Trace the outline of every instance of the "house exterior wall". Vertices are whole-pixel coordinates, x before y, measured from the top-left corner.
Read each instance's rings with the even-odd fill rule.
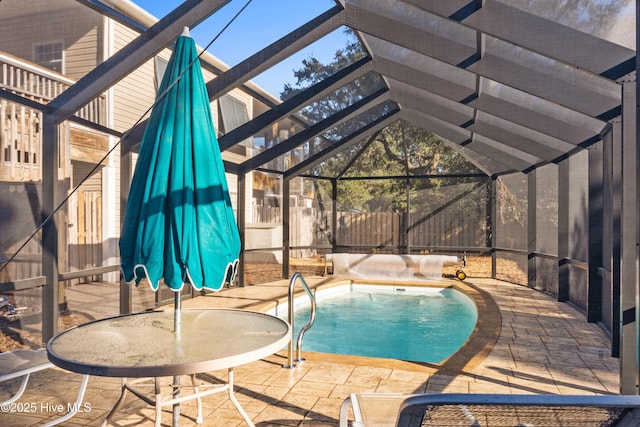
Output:
[[[237,89],[233,89],[228,94],[246,106],[247,112],[249,119],[254,118],[254,105],[253,98],[247,94]],[[250,171],[245,180],[245,200],[244,205],[249,209],[245,209],[244,216],[247,223],[251,221],[251,213],[253,185],[252,174]],[[238,180],[236,175],[226,173],[230,194],[236,216],[240,213],[237,210],[238,202],[237,198],[240,193],[238,190]],[[223,151],[222,156],[223,160],[231,161],[237,163],[241,163],[247,158],[238,152],[228,151]],[[214,114],[214,124],[219,135],[220,126],[217,122],[218,114]]]
[[[16,79],[31,81],[59,79],[63,82],[45,95],[30,96],[35,100],[46,103],[57,96],[76,80],[80,79],[139,36],[137,32],[104,16],[74,0],[57,0],[53,2],[38,0],[3,0],[0,4],[0,52],[5,52],[28,65],[34,61],[34,45],[60,42],[64,48],[62,74],[53,71],[38,75],[44,68],[31,65],[35,71],[30,74],[15,72]],[[71,197],[68,204],[68,242],[71,247],[80,247],[82,242],[78,237],[87,231],[79,228],[84,218],[91,218],[102,239],[101,245],[92,240],[93,248],[105,265],[117,264],[117,243],[120,232],[120,167],[121,157],[119,146],[105,160],[101,158],[120,141],[117,137],[105,135],[75,123],[66,122],[63,126],[61,145],[62,165],[72,189],[85,177],[81,173],[99,162],[101,167]],[[153,104],[156,96],[156,61],[151,58],[111,87],[101,97],[100,118],[84,117],[121,132],[127,131],[140,120]],[[237,89],[228,93],[246,106],[249,117],[253,117],[254,98]],[[237,214],[237,176],[226,174],[233,205]],[[224,152],[223,159],[241,163],[245,157],[240,152]],[[214,126],[219,131],[218,101],[211,103]],[[20,142],[11,157],[16,157],[27,151],[27,144]],[[98,266],[80,263],[61,267],[73,270]],[[165,61],[170,60],[171,48],[165,48],[157,56]],[[21,82],[22,96],[29,96],[29,83]],[[205,81],[215,79],[214,73],[203,70]],[[96,195],[90,204],[80,205],[87,195]],[[105,275],[104,280],[117,281],[117,273]],[[247,200],[251,199],[251,179],[247,181]],[[101,203],[94,215],[86,208]],[[3,111],[7,111],[8,101],[2,99]],[[41,179],[39,174],[36,178],[21,178],[36,181]],[[69,260],[83,258],[70,254]],[[41,135],[36,144],[41,145]]]
[[[154,83],[154,63],[152,58],[128,75],[113,87],[113,124],[115,129],[123,132],[131,128],[140,118],[148,108],[152,106],[155,99],[156,91]],[[117,23],[113,24],[113,43],[114,53],[118,51],[137,37],[138,33]],[[160,55],[168,60],[170,52],[164,52]]]
[[[120,131],[125,131],[133,126],[154,102],[156,97],[155,68],[153,57],[113,87],[113,118],[114,128]],[[114,22],[113,38],[115,51],[119,50],[138,36],[136,32]],[[229,94],[246,105],[250,117],[252,117],[253,102],[252,97],[239,90],[235,89]],[[230,192],[232,193],[232,199],[237,193],[237,178],[230,174],[226,174]],[[213,121],[215,129],[219,129],[217,110],[219,106],[218,102],[214,100],[211,104]],[[226,160],[239,161],[239,155],[225,151],[221,156]],[[171,54],[171,49],[164,49],[157,55],[167,62]],[[207,70],[203,70],[203,75],[205,82],[214,79],[215,75]],[[233,199],[234,206],[238,205]]]
[[[72,0],[57,0],[53,2],[45,2],[38,0],[5,0],[0,3],[0,49],[19,57],[32,61],[34,44],[62,42],[65,50],[65,63],[64,74],[73,78],[80,78],[95,67],[103,56],[101,38],[102,15]]]

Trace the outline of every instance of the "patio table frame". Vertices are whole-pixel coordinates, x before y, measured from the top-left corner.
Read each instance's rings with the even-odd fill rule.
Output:
[[[245,310],[216,309],[182,309],[182,330],[177,334],[173,332],[173,322],[175,313],[171,310],[142,312],[101,319],[71,328],[53,337],[47,344],[48,357],[52,363],[67,370],[88,375],[114,377],[119,377],[123,379],[120,397],[105,420],[104,426],[124,401],[128,390],[156,408],[155,426],[161,426],[161,407],[175,404],[196,398],[198,409],[197,423],[202,423],[202,411],[201,398],[216,393],[227,391],[229,398],[247,424],[254,425],[234,395],[234,367],[262,359],[279,351],[289,342],[291,333],[289,324],[280,318],[263,313]],[[197,384],[196,374],[223,369],[228,371],[227,383],[215,384]],[[173,384],[172,396],[162,397],[160,381],[162,377],[178,377],[184,375],[191,376],[191,386]],[[149,381],[154,385],[154,399],[150,398],[141,391],[140,384]],[[193,393],[181,397],[177,391],[183,387],[193,387]]]
[[[0,353],[0,383],[15,379],[20,378],[20,386],[13,396],[4,401],[0,402],[0,406],[10,409],[12,404],[18,400],[26,390],[31,374],[51,368],[54,365],[48,361],[47,354],[44,349],[34,350],[18,349],[8,352]],[[78,411],[82,403],[88,380],[88,375],[83,375],[78,391],[76,401],[70,408],[67,413],[62,416],[42,425],[41,427],[51,427],[66,421],[74,416]]]

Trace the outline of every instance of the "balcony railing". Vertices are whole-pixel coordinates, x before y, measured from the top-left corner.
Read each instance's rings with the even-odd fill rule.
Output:
[[[48,69],[29,62],[4,52],[0,52],[0,87],[11,92],[42,104],[46,104],[59,95],[77,81]],[[104,95],[92,100],[78,111],[75,115],[85,120],[104,125],[106,121],[106,99]]]

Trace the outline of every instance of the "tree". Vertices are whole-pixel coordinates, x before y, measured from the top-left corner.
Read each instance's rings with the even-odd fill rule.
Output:
[[[392,177],[473,173],[482,173],[443,142],[439,137],[424,129],[400,120],[385,128],[364,151],[364,142],[350,147],[315,168],[313,174],[318,176],[333,177],[344,174],[347,179],[340,181],[338,196],[342,209],[370,212],[379,211],[389,211],[404,212],[407,207],[407,191],[415,197],[420,189],[442,185],[442,180],[408,180],[404,179],[352,180],[357,177]],[[296,78],[295,84],[286,84],[281,94],[281,99],[286,99],[315,84],[365,56],[365,51],[353,32],[346,30],[347,42],[346,47],[337,51],[331,63],[323,64],[312,56],[303,60],[301,68],[293,72]],[[375,73],[368,74],[337,90],[320,100],[304,108],[301,112],[313,123],[324,119],[347,107],[385,84],[381,77]],[[388,104],[382,104],[363,115],[324,133],[324,141],[339,142],[343,135],[348,134],[379,116],[392,106]],[[345,168],[355,156],[357,160],[346,171]],[[425,208],[418,204],[411,209],[418,210]],[[456,178],[460,183],[466,178]],[[322,144],[322,142],[312,142],[309,144]]]
[[[398,119],[380,132],[348,146],[344,149],[307,172],[311,175],[328,179],[313,179],[316,207],[322,211],[327,205],[322,202],[332,195],[332,180],[337,183],[337,210],[343,212],[382,213],[395,213],[394,220],[401,228],[414,230],[413,235],[424,246],[435,231],[427,232],[433,223],[446,224],[437,231],[447,236],[468,235],[469,220],[482,245],[486,244],[487,207],[490,194],[490,179],[452,148],[451,144],[426,129]],[[281,94],[282,100],[293,96],[364,57],[366,53],[353,33],[348,32],[348,42],[345,48],[338,50],[329,64],[323,64],[312,56],[304,60],[300,69],[293,71],[297,82],[285,85]],[[325,119],[383,87],[386,83],[378,74],[371,72],[319,100],[307,106],[300,112],[312,123]],[[378,118],[383,117],[395,104],[386,100],[366,112],[324,133],[303,147],[307,154],[341,143],[343,137]],[[322,230],[330,229],[323,223]]]
[[[521,9],[545,18],[596,36],[606,38],[615,24],[615,19],[626,6],[631,3],[629,0],[551,0],[544,1],[536,0],[512,0],[508,3],[514,7]]]
[[[343,49],[339,49],[335,54],[332,62],[328,64],[323,64],[318,60],[312,56],[302,61],[302,67],[294,71],[294,75],[297,80],[296,83],[286,83],[283,90],[280,94],[281,99],[285,100],[295,95],[309,87],[324,80],[338,71],[364,57],[367,53],[362,47],[352,30],[345,30],[346,39],[347,43]],[[319,118],[315,114],[322,112],[310,108],[309,113],[311,118]],[[333,102],[339,102],[339,97],[333,97],[326,105],[329,106]],[[343,90],[339,92],[347,97],[350,95]],[[333,104],[334,108],[338,107],[338,104]]]

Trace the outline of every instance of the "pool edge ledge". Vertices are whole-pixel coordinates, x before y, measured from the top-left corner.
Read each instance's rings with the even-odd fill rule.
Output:
[[[480,364],[491,352],[498,340],[500,336],[502,328],[502,317],[498,305],[489,293],[467,279],[464,281],[453,282],[453,286],[474,300],[478,313],[476,325],[468,340],[461,347],[461,348],[447,359],[439,364],[440,367],[457,373],[471,370]]]
[[[489,293],[472,283],[473,278],[468,278],[463,281],[445,278],[439,281],[429,282],[385,282],[354,280],[346,278],[333,278],[310,286],[313,292],[339,286],[362,283],[398,286],[435,287],[452,287],[462,292],[473,300],[478,312],[477,321],[473,331],[465,343],[450,357],[439,363],[420,362],[362,356],[342,355],[326,353],[307,352],[303,350],[303,355],[307,360],[317,362],[330,362],[382,367],[388,367],[425,372],[431,372],[444,370],[457,373],[471,370],[482,362],[490,353],[496,344],[502,330],[502,318],[498,306]],[[250,309],[266,312],[278,305],[287,302],[287,295],[278,299],[253,305]],[[303,289],[297,289],[295,296],[300,296],[304,294]]]

